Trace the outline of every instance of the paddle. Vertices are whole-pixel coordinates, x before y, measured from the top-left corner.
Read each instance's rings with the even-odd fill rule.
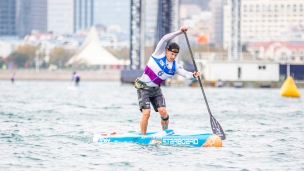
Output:
[[[227,139],[226,138],[223,130],[219,123],[213,116],[211,113],[207,100],[203,87],[200,77],[198,77],[198,80],[202,91],[207,108],[209,113],[211,126],[213,133],[217,135],[223,140]],[[190,47],[189,41],[185,30],[184,32],[185,36],[188,46],[191,56],[195,69],[196,73],[198,70],[193,56],[192,51]]]

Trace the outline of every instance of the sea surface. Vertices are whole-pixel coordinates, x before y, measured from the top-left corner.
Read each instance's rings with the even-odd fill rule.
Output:
[[[139,124],[141,117],[138,107],[136,89],[131,85],[123,85],[119,82],[90,82],[80,81],[80,88],[74,88],[69,81],[16,81],[14,85],[5,80],[0,80],[0,171],[19,170],[109,170],[200,170],[263,170],[304,170],[304,89],[299,89],[302,98],[288,98],[280,96],[280,89],[246,89],[224,88],[205,88],[207,99],[212,113],[225,131],[227,139],[223,141],[223,148],[201,148],[175,147],[156,145],[141,145],[129,143],[98,143],[92,142],[93,135],[98,133],[139,131]],[[162,87],[163,93],[166,99],[167,109],[170,116],[170,129],[205,133],[211,131],[207,108],[200,88],[182,87]],[[148,131],[157,131],[161,130],[159,114],[153,111],[149,121]]]

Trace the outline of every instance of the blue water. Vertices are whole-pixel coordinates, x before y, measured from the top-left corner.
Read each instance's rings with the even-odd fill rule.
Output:
[[[136,144],[120,143],[108,144],[92,142],[93,134],[103,132],[118,132],[139,131],[139,123],[141,115],[138,109],[137,94],[132,85],[123,85],[119,82],[81,82],[79,89],[71,88],[70,82],[43,81],[17,81],[14,86],[8,81],[1,80],[0,88],[0,170],[187,170],[304,170],[304,103],[303,99],[304,90],[299,88],[302,98],[290,98],[280,97],[280,89],[263,89],[205,88],[206,95],[212,112],[225,131],[227,138],[223,143],[223,148],[191,148],[154,145],[146,146]],[[211,132],[208,113],[200,88],[181,87],[175,88],[161,87],[166,98],[167,108],[170,115],[170,129],[197,132]],[[161,127],[158,113],[152,112],[149,122],[148,131],[159,131]]]

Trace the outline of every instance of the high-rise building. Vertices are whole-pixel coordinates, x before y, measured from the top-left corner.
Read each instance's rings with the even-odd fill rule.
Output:
[[[31,0],[30,5],[31,5],[30,18],[29,18],[31,22],[30,21],[32,29],[37,30],[41,32],[46,32],[47,30],[47,10],[48,12],[47,5],[47,0]]]
[[[223,21],[224,17],[223,8],[226,1],[222,0],[212,0],[210,3],[211,10],[212,14],[212,23],[213,31],[211,34],[211,42],[215,44],[218,47],[222,47],[223,41]]]
[[[57,34],[70,34],[74,33],[74,0],[48,0],[47,11],[47,21],[48,31]]]
[[[17,8],[16,12],[17,18],[17,33],[19,37],[23,38],[25,35],[29,34],[33,31],[43,32],[43,33],[47,31],[47,0],[17,0]]]
[[[94,21],[94,0],[74,0],[74,32],[75,32],[80,29],[84,29],[89,28],[93,25]]]
[[[34,30],[41,32],[47,32],[47,0],[0,0],[0,35],[5,35],[18,36],[21,38],[30,33]]]
[[[17,25],[16,14],[16,0],[0,0],[0,36],[4,36],[8,35],[13,36],[11,35],[16,35],[17,30],[16,23]]]
[[[290,0],[286,1],[280,0],[242,0],[240,14],[241,12],[241,39],[243,44],[247,44],[253,42],[283,41],[304,41],[304,0]],[[230,6],[226,5],[224,9],[225,16],[224,19],[224,49],[226,49],[231,38],[230,33],[231,20],[230,13]]]
[[[94,0],[0,0],[0,35],[17,35],[21,38],[28,34],[32,33],[33,31],[38,32],[44,33],[48,32],[52,32],[56,34],[72,34],[80,29],[84,29],[89,28],[93,25],[94,21]]]

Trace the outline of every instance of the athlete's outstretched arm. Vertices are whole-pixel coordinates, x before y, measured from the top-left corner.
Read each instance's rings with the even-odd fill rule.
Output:
[[[152,55],[152,56],[157,57],[163,57],[164,53],[165,55],[165,50],[168,43],[168,42],[180,34],[182,33],[179,31],[175,31],[177,32],[174,32],[164,35],[162,39],[158,42],[157,46],[153,54]]]
[[[152,56],[157,57],[163,57],[163,56],[165,53],[166,46],[168,45],[168,42],[185,31],[189,30],[188,29],[187,27],[181,27],[180,30],[170,33],[167,34],[163,36],[163,38],[159,41],[155,50],[153,54],[152,55]]]

